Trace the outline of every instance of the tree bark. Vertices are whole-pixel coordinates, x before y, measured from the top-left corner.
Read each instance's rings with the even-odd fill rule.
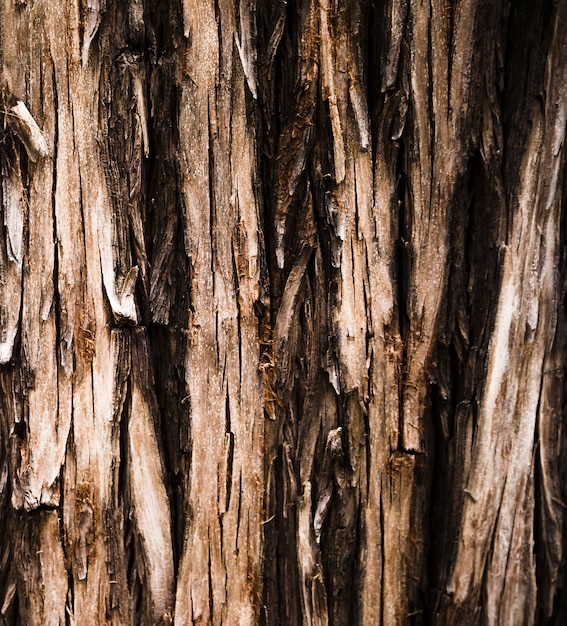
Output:
[[[563,2],[332,0],[177,0],[72,0],[62,3],[16,0],[0,7],[2,237],[0,252],[0,614],[4,624],[480,624],[561,624],[565,619],[565,363],[567,351],[565,226],[567,89],[567,5]]]

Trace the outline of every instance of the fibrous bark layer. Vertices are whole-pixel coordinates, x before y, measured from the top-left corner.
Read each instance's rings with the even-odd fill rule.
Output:
[[[1,92],[0,393],[0,615],[6,624],[509,624],[563,624],[565,543],[564,410],[566,335],[565,306],[565,136],[567,116],[567,3],[487,0],[349,0],[176,0],[73,0],[62,3],[14,0],[0,7]]]

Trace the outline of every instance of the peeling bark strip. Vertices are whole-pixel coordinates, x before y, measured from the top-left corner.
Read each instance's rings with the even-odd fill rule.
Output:
[[[22,142],[31,161],[36,162],[40,159],[48,155],[49,151],[46,141],[38,125],[23,102],[19,101],[15,105],[11,107],[8,116],[8,122],[10,126]]]
[[[302,0],[156,0],[44,2],[5,2],[0,9],[1,90],[0,171],[0,528],[0,621],[4,624],[312,624],[544,625],[566,623],[565,410],[567,249],[566,243],[567,7],[566,2]]]

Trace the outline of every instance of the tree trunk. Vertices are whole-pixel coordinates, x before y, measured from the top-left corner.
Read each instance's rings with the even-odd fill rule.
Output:
[[[13,0],[0,6],[2,233],[0,254],[0,614],[4,624],[300,624],[337,626],[351,624],[562,624],[567,618],[565,567],[565,404],[567,255],[566,240],[567,3],[487,0],[349,0],[180,0],[171,3],[152,0]]]

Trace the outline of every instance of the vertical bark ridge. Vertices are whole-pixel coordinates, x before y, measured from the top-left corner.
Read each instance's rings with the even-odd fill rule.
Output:
[[[261,535],[263,516],[263,413],[259,369],[259,339],[254,304],[259,298],[260,245],[256,185],[256,153],[254,120],[251,108],[257,69],[252,51],[255,47],[250,23],[255,20],[253,3],[241,3],[238,16],[232,3],[185,2],[184,6],[185,56],[180,68],[180,148],[182,161],[187,164],[180,181],[185,227],[185,250],[191,261],[191,308],[185,374],[190,407],[191,448],[186,496],[187,523],[177,591],[176,621],[181,624],[202,620],[207,623],[255,623],[259,612]],[[235,31],[237,16],[240,32]]]
[[[112,165],[125,159],[112,140],[114,129],[109,128],[109,147],[100,142],[98,126],[107,104],[104,91],[97,98],[102,56],[92,47],[105,7],[69,5],[61,8],[46,6],[5,9],[3,19],[24,29],[26,20],[33,20],[38,36],[30,39],[27,73],[13,74],[23,50],[8,50],[3,56],[9,91],[28,103],[47,139],[50,155],[34,163],[26,145],[27,230],[21,346],[26,401],[12,406],[13,423],[23,424],[14,438],[21,453],[12,453],[13,505],[26,510],[61,507],[51,513],[24,513],[23,529],[34,539],[22,539],[22,545],[37,545],[32,570],[19,570],[20,608],[28,623],[59,623],[80,618],[91,623],[125,623],[131,619],[125,566],[122,494],[118,493],[121,450],[119,425],[124,404],[124,360],[131,361],[110,330],[117,322],[139,321],[133,294],[139,269],[145,286],[145,252],[140,213],[141,160],[137,150],[147,157],[149,148],[147,116],[139,71],[128,68],[136,103],[130,135],[132,173],[125,191]],[[144,351],[134,359],[131,371],[134,418],[131,428],[148,464],[135,467],[150,478],[141,489],[138,472],[131,473],[131,504],[147,570],[148,614],[139,616],[138,623],[160,619],[173,610],[173,568],[169,514],[155,431],[155,402],[148,379],[149,354]],[[4,204],[10,203],[10,252],[18,263],[17,227],[11,182],[18,170],[4,182]],[[148,537],[156,527],[162,530],[162,541],[159,545]],[[83,8],[89,25],[83,33],[79,27]],[[103,38],[101,48],[108,53],[116,43]],[[147,499],[146,487],[160,503]]]
[[[472,452],[472,462],[467,482],[461,529],[461,540],[452,579],[456,605],[476,600],[485,584],[485,623],[534,623],[536,604],[536,572],[532,546],[537,539],[524,511],[534,511],[533,465],[538,421],[548,419],[541,397],[546,355],[550,351],[556,323],[555,304],[559,259],[560,208],[563,185],[556,186],[550,195],[541,172],[546,171],[553,179],[563,158],[561,151],[565,129],[564,116],[558,108],[558,89],[564,89],[564,52],[555,34],[566,13],[557,5],[551,25],[553,35],[549,44],[544,81],[546,97],[543,103],[531,101],[531,127],[525,139],[526,151],[513,178],[519,185],[509,191],[510,225],[506,244],[503,249],[502,283],[490,348],[486,383],[481,396],[478,429]],[[518,379],[506,375],[511,370],[521,373]],[[495,499],[499,506],[491,508],[489,502]],[[520,568],[509,576],[509,567]],[[469,558],[476,553],[472,569]]]

